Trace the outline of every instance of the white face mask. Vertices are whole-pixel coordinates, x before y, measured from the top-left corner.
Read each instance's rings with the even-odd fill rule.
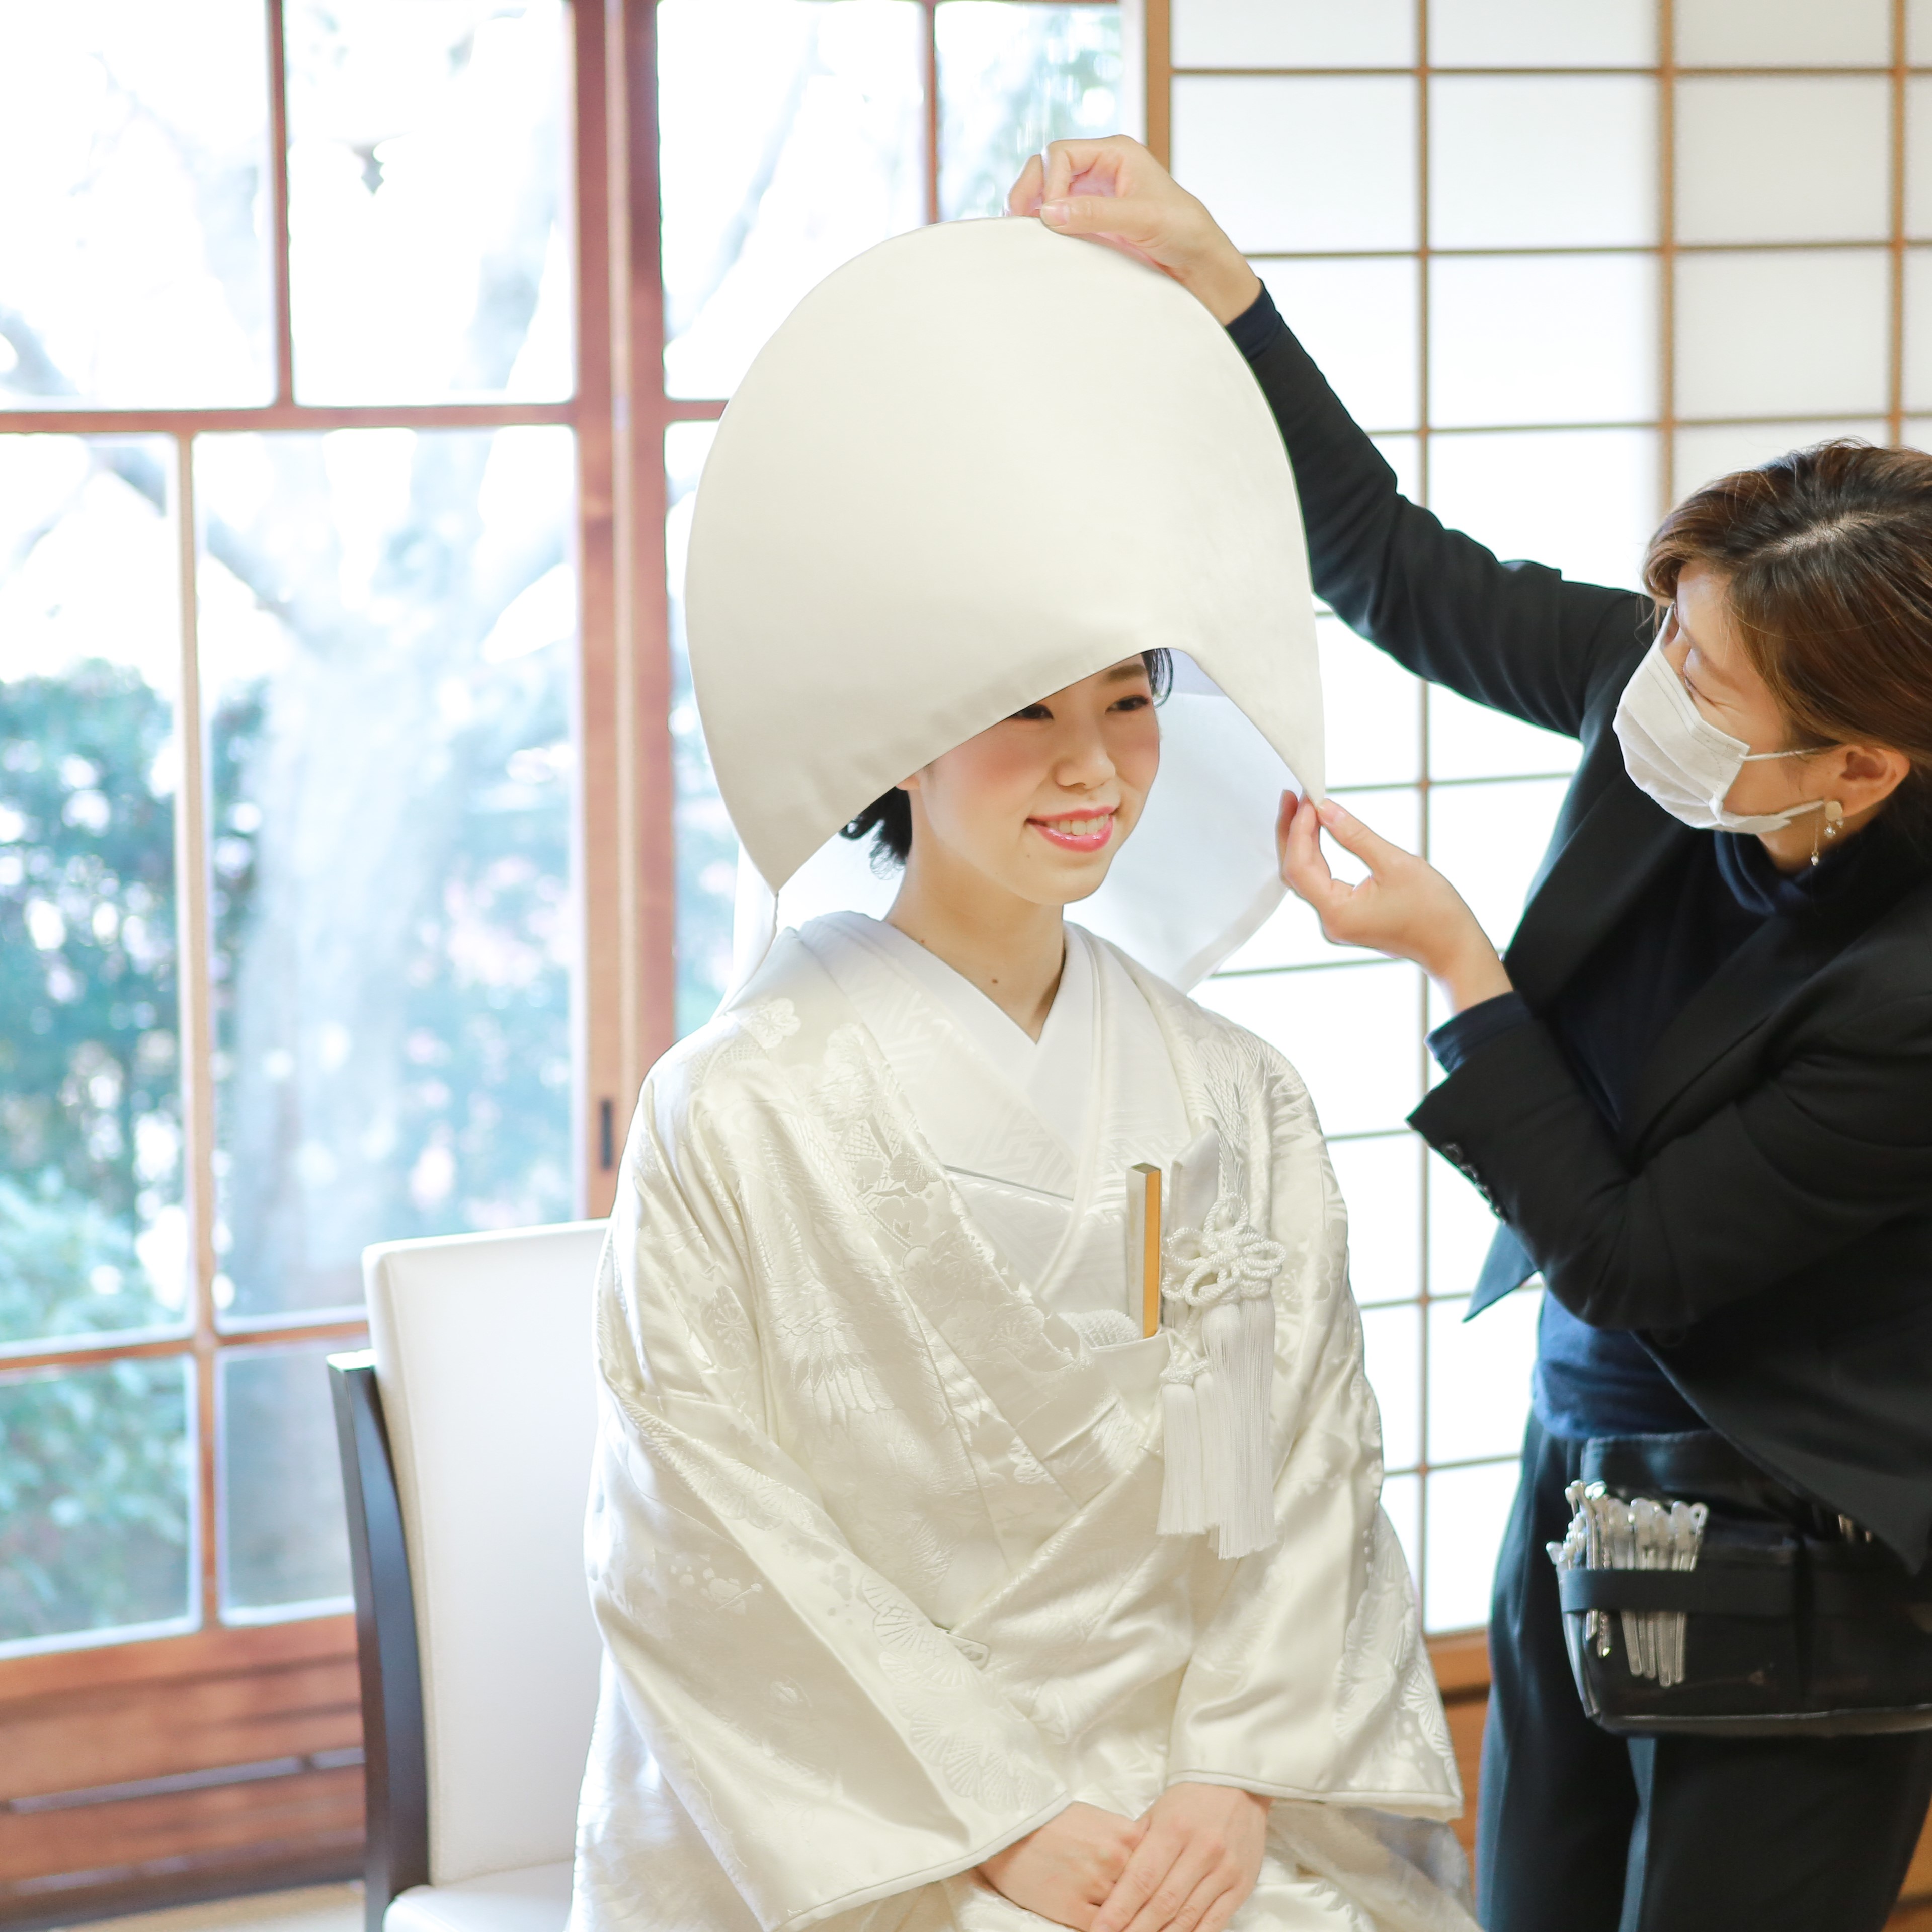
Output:
[[[1798,750],[1758,754],[1702,717],[1678,674],[1665,656],[1660,640],[1646,653],[1624,689],[1613,720],[1628,774],[1636,785],[1673,816],[1693,828],[1756,834],[1779,830],[1804,814],[1822,808],[1825,800],[1805,801],[1777,813],[1750,814],[1732,812],[1724,802],[1744,764],[1804,754]]]

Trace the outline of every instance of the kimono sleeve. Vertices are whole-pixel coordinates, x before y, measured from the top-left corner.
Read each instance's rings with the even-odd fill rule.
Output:
[[[1292,1070],[1280,1063],[1272,1117],[1272,1233],[1288,1250],[1278,1290],[1275,1505],[1280,1533],[1273,1547],[1245,1557],[1212,1620],[1199,1632],[1178,1697],[1171,1738],[1168,1780],[1227,1783],[1274,1797],[1337,1802],[1447,1820],[1460,1814],[1462,1797],[1442,1707],[1421,1636],[1414,1589],[1398,1540],[1379,1506],[1382,1458],[1378,1415],[1364,1372],[1361,1324],[1347,1280],[1346,1216],[1305,1090]]]
[[[826,1510],[811,1472],[789,1455],[766,1426],[755,1296],[728,1171],[682,1108],[647,1088],[632,1134],[598,1286],[598,1344],[603,1412],[590,1515],[588,1558],[592,1599],[615,1682],[661,1772],[766,1932],[801,1926],[970,1868],[1058,1814],[1069,1796],[1034,1730],[903,1593],[857,1556]]]

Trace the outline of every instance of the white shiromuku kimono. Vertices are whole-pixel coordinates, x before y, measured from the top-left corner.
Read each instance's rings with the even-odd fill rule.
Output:
[[[1037,1046],[968,984],[896,930],[848,913],[785,934],[739,998],[652,1072],[631,1132],[599,1282],[597,1329],[604,1409],[590,1530],[592,1594],[608,1650],[576,1863],[574,1931],[737,1932],[827,1925],[844,1932],[1016,1932],[1046,1924],[986,1886],[972,1868],[1078,1799],[1135,1816],[1178,1780],[1226,1783],[1274,1797],[1259,1886],[1232,1922],[1240,1932],[1468,1932],[1459,1853],[1446,1828],[1461,1794],[1401,1550],[1379,1506],[1379,1427],[1347,1276],[1345,1215],[1307,1094],[1280,1054],[1076,927],[1048,1026]],[[1286,1255],[1274,1284],[1273,1545],[1224,1560],[1208,1536],[1158,1534],[1164,1468],[1158,1383],[1170,1336],[1142,1339],[1127,1253],[1126,1185],[1133,1162],[1166,1163],[1212,1132],[1222,1194]]]

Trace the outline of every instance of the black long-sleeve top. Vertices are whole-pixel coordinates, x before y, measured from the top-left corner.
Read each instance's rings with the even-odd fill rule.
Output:
[[[1537,564],[1508,564],[1401,496],[1389,469],[1264,298],[1233,329],[1276,417],[1296,477],[1315,587],[1346,621],[1414,672],[1486,705],[1581,740],[1583,754],[1506,962],[1521,998],[1513,1012],[1465,1016],[1466,1050],[1411,1123],[1480,1188],[1504,1224],[1477,1290],[1479,1303],[1539,1270],[1552,1301],[1585,1329],[1629,1337],[1690,1408],[1780,1478],[1876,1530],[1916,1568],[1932,1551],[1932,863],[1882,817],[1813,879],[1780,880],[1754,843],[1684,827],[1630,784],[1611,727],[1617,699],[1654,632],[1650,600],[1634,592],[1574,583]]]

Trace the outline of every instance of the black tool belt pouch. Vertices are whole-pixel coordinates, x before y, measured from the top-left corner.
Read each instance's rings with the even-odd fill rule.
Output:
[[[1932,1728],[1932,1574],[1912,1577],[1888,1548],[1765,1474],[1714,1431],[1591,1440],[1586,1446],[1581,1483],[1571,1488],[1579,1514],[1567,1545],[1552,1544],[1568,1653],[1585,1710],[1604,1730],[1627,1734],[1840,1736]],[[1685,1538],[1686,1512],[1676,1514],[1677,1540],[1660,1522],[1672,1503],[1705,1506],[1696,1517],[1702,1534]],[[1628,1527],[1637,1516],[1651,1526],[1646,1555],[1643,1534]],[[1660,1508],[1637,1511],[1639,1498]]]

